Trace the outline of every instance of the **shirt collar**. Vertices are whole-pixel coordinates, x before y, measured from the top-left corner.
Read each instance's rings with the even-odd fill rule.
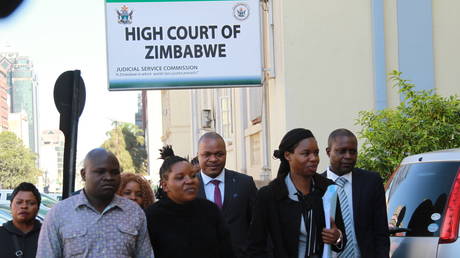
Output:
[[[296,195],[297,191],[297,190],[290,176],[290,172],[285,178],[285,182],[287,187],[288,193],[288,195],[291,200],[298,201],[298,196]]]
[[[328,178],[335,182],[339,176],[333,172],[331,170],[329,166],[327,169],[327,178]],[[344,175],[341,176],[346,179],[347,179],[347,180],[351,185],[352,181],[352,173],[350,170],[350,172]]]
[[[298,201],[297,191],[298,193],[298,191],[293,182],[291,178],[290,173],[288,173],[288,174],[285,178],[285,182],[287,187],[288,193],[288,195],[291,200]],[[315,187],[315,183],[313,177],[312,180],[312,185],[311,192],[313,191]]]
[[[218,180],[222,183],[225,183],[225,167],[221,172],[216,178],[212,178],[208,176],[201,170],[201,173],[200,171],[203,180],[203,184],[206,185],[212,180]]]
[[[74,207],[74,210],[82,206],[85,206],[90,208],[96,211],[96,209],[91,205],[86,196],[84,189],[83,188],[77,196],[75,196],[76,200]],[[110,209],[117,207],[123,210],[127,209],[126,208],[125,204],[122,199],[122,197],[120,197],[115,194],[114,197],[111,202],[107,206],[102,213],[106,212]]]

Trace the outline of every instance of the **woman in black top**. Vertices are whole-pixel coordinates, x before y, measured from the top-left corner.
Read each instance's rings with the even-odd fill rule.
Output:
[[[199,187],[199,181],[197,177],[197,172],[192,169],[192,165],[185,159],[174,155],[173,151],[170,146],[166,146],[161,151],[161,157],[164,161],[160,169],[160,188],[157,197],[160,200],[147,208],[146,212],[149,234],[154,252],[156,258],[181,258],[185,257],[208,258],[227,258],[234,257],[230,240],[230,236],[218,207],[213,203],[207,200],[196,198]]]
[[[10,206],[13,219],[3,224],[0,228],[0,257],[5,258],[15,258],[19,257],[26,258],[35,258],[36,254],[38,240],[41,224],[38,220],[35,219],[39,209],[41,200],[40,194],[34,184],[24,182],[20,184],[13,190],[11,202]],[[17,255],[22,253],[22,256]]]
[[[278,258],[291,258],[322,257],[324,244],[332,244],[332,249],[339,252],[344,245],[343,233],[344,229],[340,212],[336,214],[337,227],[334,222],[331,229],[325,229],[325,219],[322,198],[328,186],[334,182],[316,173],[319,160],[317,143],[312,133],[308,129],[298,128],[290,131],[284,136],[279,146],[279,150],[275,151],[274,156],[281,160],[277,178],[258,191],[253,219],[250,227],[248,253],[250,257],[270,257],[269,253]],[[340,211],[339,206],[336,210]]]

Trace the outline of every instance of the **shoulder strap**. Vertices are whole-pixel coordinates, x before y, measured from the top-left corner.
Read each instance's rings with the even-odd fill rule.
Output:
[[[12,234],[13,241],[15,252],[16,257],[23,258],[23,252],[21,247],[20,246],[18,238],[16,234]]]

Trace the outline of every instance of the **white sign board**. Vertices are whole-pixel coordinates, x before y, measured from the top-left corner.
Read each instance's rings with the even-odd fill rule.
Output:
[[[132,1],[106,0],[106,19],[109,90],[196,88],[260,86],[262,78],[259,0],[210,0],[206,1],[196,0],[154,0],[146,1],[140,0]]]

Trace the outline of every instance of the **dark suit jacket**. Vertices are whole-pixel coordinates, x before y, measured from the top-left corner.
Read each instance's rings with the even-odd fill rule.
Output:
[[[362,258],[374,258],[389,257],[389,249],[390,245],[387,216],[385,197],[383,182],[380,176],[376,173],[357,168],[354,168],[352,172],[352,184],[353,212],[355,232]],[[327,173],[322,173],[323,176],[327,177]]]
[[[276,258],[298,258],[299,239],[302,211],[299,203],[290,199],[287,187],[283,178],[278,177],[268,185],[260,189],[257,194],[256,204],[254,210],[254,216],[251,225],[249,235],[248,255],[252,258],[266,258],[272,256]],[[314,174],[315,186],[323,196],[329,184],[330,186],[334,182],[317,174]],[[336,226],[343,232],[345,232],[339,204],[336,210]],[[322,216],[322,222],[317,226],[322,229],[325,226],[324,213],[317,216]],[[338,251],[342,250],[333,246],[333,250]],[[346,237],[344,235],[343,244],[346,244]]]
[[[252,211],[256,196],[257,189],[252,177],[247,175],[230,170],[225,169],[225,183],[223,207],[222,210],[223,216],[228,225],[230,231],[232,243],[236,257],[246,257],[247,240],[250,222],[252,217]],[[200,172],[199,179],[201,184],[198,196],[202,198],[206,199],[203,182]]]

